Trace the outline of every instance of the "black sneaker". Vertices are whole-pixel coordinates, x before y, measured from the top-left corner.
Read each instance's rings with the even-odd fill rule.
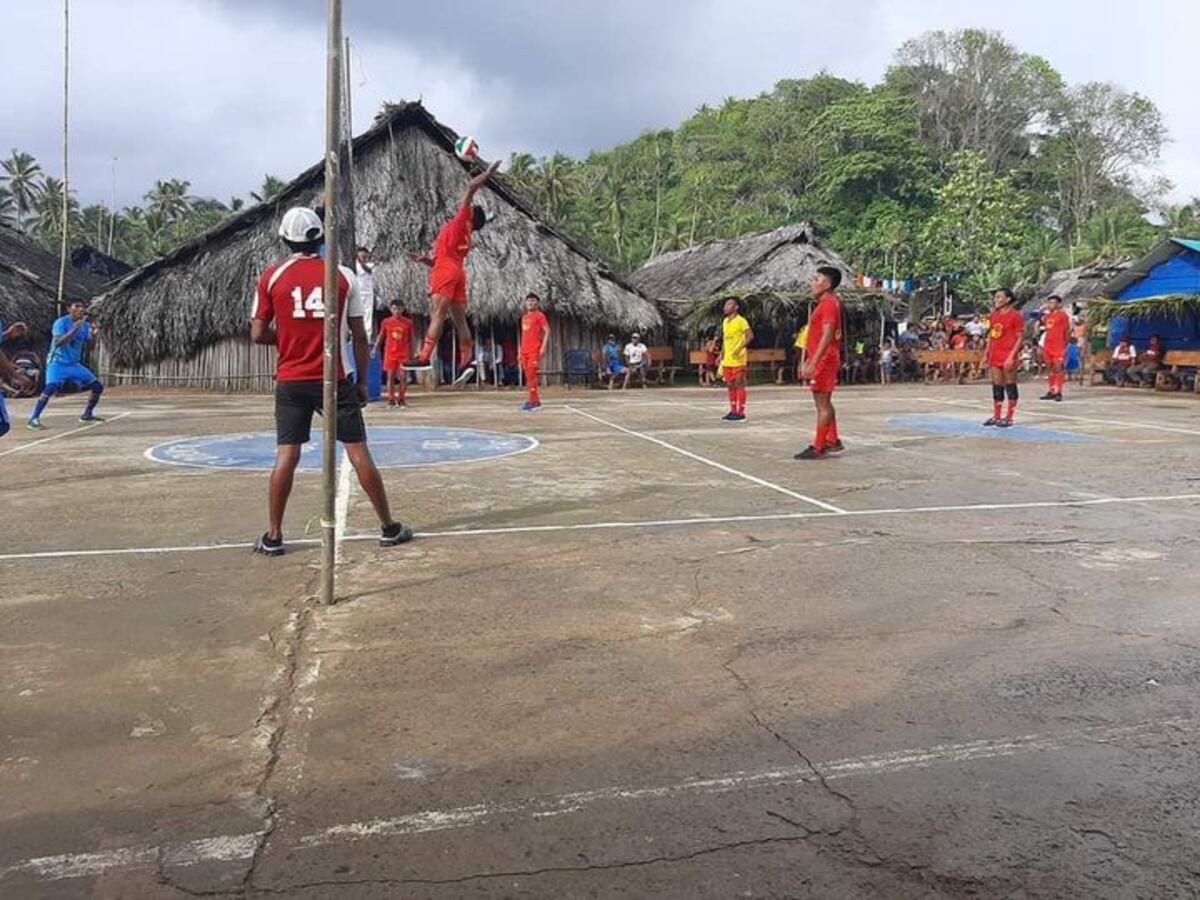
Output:
[[[1013,420],[1010,418],[1005,418],[996,421],[996,427],[1003,428],[1009,428],[1013,426]]]
[[[1056,393],[1053,397],[1054,401],[1059,402],[1063,402],[1063,395],[1060,393]]]
[[[991,427],[996,426],[1001,424],[1003,420],[995,417],[991,417],[982,424],[986,427]]]
[[[721,418],[724,421],[735,421],[737,414],[731,411]]]
[[[394,546],[408,542],[412,540],[414,536],[412,529],[403,523],[396,522],[382,527],[379,545],[385,547]]]
[[[1053,400],[1056,398],[1056,394],[1053,392],[1047,392],[1046,394],[1042,395],[1039,399],[1044,401],[1049,400]]]
[[[822,458],[826,455],[826,451],[818,451],[814,446],[810,445],[803,451],[794,455],[793,459],[800,460],[814,460]]]
[[[258,540],[254,547],[254,552],[273,557],[283,555],[285,551],[284,544],[282,537],[273,539],[265,533]]]
[[[845,446],[839,439],[833,443],[826,446],[825,453],[835,453],[844,451]]]

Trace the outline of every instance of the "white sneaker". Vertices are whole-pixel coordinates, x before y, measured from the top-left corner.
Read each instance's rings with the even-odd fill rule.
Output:
[[[453,386],[459,386],[464,385],[474,378],[475,374],[475,368],[473,364],[467,366],[458,376],[453,382]]]

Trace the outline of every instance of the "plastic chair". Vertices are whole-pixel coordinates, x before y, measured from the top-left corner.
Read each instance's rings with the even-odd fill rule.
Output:
[[[582,379],[584,385],[588,386],[595,374],[591,352],[584,349],[576,348],[567,350],[565,360],[564,383],[569,390],[576,378]]]

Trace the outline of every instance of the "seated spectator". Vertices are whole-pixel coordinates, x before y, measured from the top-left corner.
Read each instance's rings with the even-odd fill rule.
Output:
[[[599,382],[602,386],[607,381],[608,390],[614,389],[616,380],[626,374],[626,367],[622,364],[621,349],[614,334],[609,334],[601,352],[601,357],[599,375]]]
[[[643,387],[646,387],[646,376],[649,362],[648,355],[648,349],[637,332],[631,336],[630,342],[624,347],[624,355],[627,368],[624,375],[623,390],[627,388],[632,377],[636,376],[640,378]]]
[[[1136,364],[1137,360],[1136,350],[1130,342],[1126,335],[1120,339],[1118,346],[1114,349],[1110,365],[1106,373],[1106,377],[1109,382],[1123,388],[1128,382],[1128,373],[1130,368]]]
[[[1130,366],[1127,370],[1128,379],[1137,386],[1151,387],[1155,385],[1157,374],[1163,365],[1161,339],[1160,335],[1152,335],[1149,340],[1137,363]]]

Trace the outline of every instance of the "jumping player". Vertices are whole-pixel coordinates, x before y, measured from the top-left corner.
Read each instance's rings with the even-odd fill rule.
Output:
[[[539,392],[539,371],[548,346],[549,325],[547,317],[540,309],[540,299],[536,293],[529,293],[524,302],[525,313],[521,320],[521,332],[520,361],[528,387],[529,395],[527,402],[520,408],[523,412],[535,411],[541,407]]]
[[[278,233],[293,255],[266,269],[258,282],[249,332],[254,343],[278,346],[275,403],[277,454],[269,486],[269,528],[256,542],[255,551],[274,557],[284,553],[282,522],[303,445],[310,440],[313,414],[322,412],[324,352],[324,261],[320,256],[324,234],[322,222],[310,207],[293,207],[285,213]],[[380,546],[393,546],[413,539],[412,529],[392,518],[383,481],[368,449],[362,410],[368,391],[365,378],[356,386],[349,381],[341,357],[348,325],[359,372],[365,372],[368,353],[362,303],[354,271],[339,266],[338,293],[341,321],[337,366],[338,376],[336,408],[338,438],[376,512],[382,527]]]
[[[725,299],[722,337],[723,355],[722,360],[723,378],[728,388],[730,411],[722,419],[726,421],[744,421],[747,395],[746,382],[748,359],[748,346],[754,338],[754,334],[747,320],[740,315],[740,300],[732,296]]]
[[[26,390],[32,389],[33,384],[27,375],[14,366],[5,353],[0,349],[0,378],[6,379],[14,386]],[[27,326],[23,323],[15,323],[6,329],[4,323],[0,320],[0,345],[10,337],[20,337],[27,333]],[[6,409],[4,393],[0,389],[0,438],[11,430],[11,422]]]
[[[820,266],[811,283],[812,294],[817,301],[809,320],[805,361],[801,371],[802,378],[809,379],[817,415],[814,443],[793,457],[800,460],[820,459],[828,454],[842,451],[844,447],[839,437],[835,409],[832,403],[832,395],[837,385],[841,364],[842,323],[842,309],[840,297],[836,292],[841,280],[841,270],[831,266]]]
[[[501,162],[497,161],[468,183],[455,217],[443,227],[437,236],[432,256],[410,253],[410,260],[430,267],[429,286],[432,308],[429,326],[419,355],[405,369],[429,369],[432,355],[439,342],[447,315],[451,318],[458,336],[458,363],[461,371],[456,383],[466,382],[474,375],[473,349],[470,330],[466,317],[467,295],[465,261],[470,249],[472,235],[486,226],[487,218],[483,207],[472,204],[475,194],[499,168]]]
[[[89,390],[91,395],[79,420],[83,423],[99,423],[105,421],[94,412],[104,388],[102,384],[82,362],[87,345],[95,336],[95,330],[87,317],[87,306],[81,299],[70,303],[67,314],[56,320],[52,329],[52,339],[47,359],[45,385],[26,425],[32,429],[44,429],[40,417],[51,398],[69,383],[74,383],[82,390]]]
[[[1014,308],[1015,298],[1011,290],[1002,288],[995,291],[986,348],[986,356],[991,375],[993,398],[993,416],[984,422],[984,426],[1011,427],[1018,402],[1017,370],[1024,329],[1024,321],[1020,312]],[[1002,411],[1006,396],[1008,401],[1007,412]]]
[[[1062,393],[1066,378],[1065,369],[1071,326],[1070,315],[1063,309],[1062,298],[1057,295],[1051,295],[1048,299],[1044,318],[1045,338],[1043,350],[1045,360],[1049,367],[1048,383],[1048,392],[1039,399],[1046,400],[1063,401]]]
[[[383,348],[383,370],[386,376],[386,381],[389,406],[406,407],[407,372],[403,369],[409,358],[413,329],[412,322],[405,314],[400,301],[393,301],[390,305],[391,316],[383,321],[372,347],[372,356],[378,355],[381,347]]]

